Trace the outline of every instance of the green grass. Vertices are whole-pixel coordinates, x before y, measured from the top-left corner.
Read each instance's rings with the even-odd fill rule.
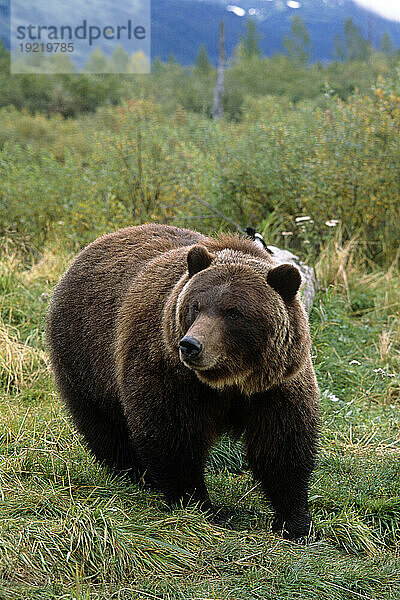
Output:
[[[397,600],[400,596],[400,506],[399,365],[400,361],[399,278],[396,272],[365,275],[347,265],[347,288],[329,286],[320,292],[311,315],[314,360],[322,395],[322,425],[319,460],[311,485],[311,510],[322,539],[303,547],[283,540],[270,533],[271,510],[246,468],[238,444],[225,440],[213,452],[206,475],[214,504],[230,517],[230,530],[211,523],[195,508],[168,512],[161,497],[113,477],[90,457],[62,409],[47,369],[42,336],[43,324],[49,293],[69,258],[48,252],[28,266],[8,248],[0,262],[1,315],[0,326],[1,387],[0,414],[0,600],[206,599],[235,600]]]

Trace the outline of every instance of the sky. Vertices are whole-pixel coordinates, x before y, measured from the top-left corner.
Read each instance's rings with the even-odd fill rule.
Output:
[[[382,16],[393,20],[400,21],[400,0],[355,0],[357,4],[374,11]]]

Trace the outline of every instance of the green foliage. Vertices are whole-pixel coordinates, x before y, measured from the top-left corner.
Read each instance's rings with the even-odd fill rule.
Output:
[[[107,72],[109,69],[108,60],[100,48],[96,47],[92,52],[88,60],[85,65],[85,70],[90,73],[100,73]]]
[[[383,53],[388,56],[393,56],[395,53],[395,48],[394,44],[390,35],[386,32],[382,37],[380,43],[380,48]]]
[[[335,48],[337,56],[342,60],[351,61],[364,61],[368,59],[373,50],[371,44],[363,38],[360,28],[356,26],[351,18],[348,18],[344,23],[344,32],[345,36],[344,39],[340,36],[336,36],[335,43]]]
[[[0,44],[0,62],[4,68],[0,70],[0,107],[12,105],[19,109],[27,108],[31,113],[42,112],[49,115],[59,113],[66,117],[95,111],[97,107],[120,103],[128,98],[135,100],[151,98],[170,114],[179,108],[210,116],[216,76],[215,70],[210,64],[204,47],[199,49],[199,54],[193,67],[182,67],[171,56],[167,62],[154,61],[151,75],[133,74],[146,72],[147,60],[141,52],[130,56],[119,46],[109,59],[97,49],[89,58],[85,73],[73,73],[54,74],[54,65],[49,65],[49,75],[22,74],[17,77],[8,75],[9,53]],[[319,106],[323,104],[323,90],[328,87],[344,100],[357,89],[361,92],[369,93],[378,76],[390,76],[394,74],[398,57],[385,42],[384,52],[374,52],[352,23],[346,24],[346,38],[341,41],[341,57],[346,61],[322,65],[317,63],[309,64],[311,51],[307,30],[301,19],[294,18],[291,33],[285,42],[289,55],[277,54],[269,58],[261,56],[256,21],[248,20],[246,35],[242,37],[226,70],[225,81],[224,114],[231,119],[241,119],[243,105],[249,92],[254,96],[276,95],[284,96],[294,103],[310,98]],[[112,72],[96,74],[92,72],[97,70]],[[127,70],[131,75],[118,74]],[[68,70],[64,63],[61,68]]]
[[[197,71],[199,75],[208,75],[212,69],[212,66],[209,60],[208,54],[206,48],[204,44],[202,44],[199,49],[199,51],[195,63],[194,67]]]
[[[240,37],[240,43],[238,51],[241,57],[245,59],[249,59],[255,56],[261,57],[261,50],[259,44],[261,37],[262,36],[258,33],[256,21],[249,19],[246,22],[246,26],[245,35]]]
[[[284,37],[284,45],[291,60],[300,65],[306,65],[311,56],[311,47],[310,38],[305,23],[301,17],[297,16],[292,18],[290,37]]]
[[[117,73],[128,73],[129,56],[127,52],[123,48],[121,45],[118,45],[113,52],[110,59],[110,71]]]
[[[297,103],[296,108],[287,100],[269,96],[244,100],[241,123],[222,122],[217,125],[178,106],[172,117],[151,101],[127,101],[122,107],[103,109],[94,116],[75,121],[35,116],[3,108],[0,135],[0,232],[13,232],[38,246],[61,233],[78,246],[109,230],[127,224],[153,220],[165,222],[178,218],[182,225],[196,225],[206,232],[227,224],[199,202],[198,197],[242,226],[261,224],[273,214],[284,234],[275,240],[279,244],[315,256],[330,238],[338,221],[345,240],[357,234],[370,258],[388,266],[396,257],[399,234],[399,182],[397,174],[400,157],[400,95],[396,80],[380,80],[371,96],[356,94],[346,103],[326,94],[322,108],[317,108],[308,102]],[[265,60],[254,56],[253,62]]]
[[[97,106],[105,104],[115,104],[121,95],[121,83],[111,75],[103,77],[99,75],[91,76],[80,74],[71,75],[67,74],[52,75],[22,74],[13,77],[0,72],[0,107],[6,107],[12,105],[18,109],[26,109],[33,113],[40,112],[46,114],[58,113],[65,117],[69,117],[86,112],[93,112]]]

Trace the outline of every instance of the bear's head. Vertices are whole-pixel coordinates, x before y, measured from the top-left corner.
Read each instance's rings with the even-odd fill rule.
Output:
[[[309,357],[310,341],[307,318],[297,295],[301,282],[301,276],[297,268],[289,264],[274,266],[269,258],[264,259],[227,248],[212,254],[203,245],[196,245],[189,250],[187,256],[187,272],[177,284],[168,301],[164,314],[164,331],[168,349],[173,352],[183,365],[194,372],[200,381],[216,388],[236,386],[247,395],[264,391],[295,375]]]

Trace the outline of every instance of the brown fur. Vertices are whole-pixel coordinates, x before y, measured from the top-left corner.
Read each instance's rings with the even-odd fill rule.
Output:
[[[223,432],[230,431],[243,436],[250,466],[275,508],[274,530],[286,528],[288,537],[297,537],[307,534],[310,524],[307,502],[308,484],[314,463],[318,422],[318,392],[310,357],[310,339],[306,315],[296,293],[300,281],[297,269],[287,264],[276,268],[268,253],[249,240],[234,235],[222,235],[216,240],[188,230],[159,225],[145,225],[124,229],[98,239],[80,253],[56,288],[49,313],[47,330],[52,362],[58,385],[76,424],[95,456],[119,472],[125,471],[134,479],[145,474],[146,481],[164,492],[169,503],[194,500],[211,509],[203,472],[209,448]],[[196,343],[201,350],[196,358],[184,356],[183,338]]]

